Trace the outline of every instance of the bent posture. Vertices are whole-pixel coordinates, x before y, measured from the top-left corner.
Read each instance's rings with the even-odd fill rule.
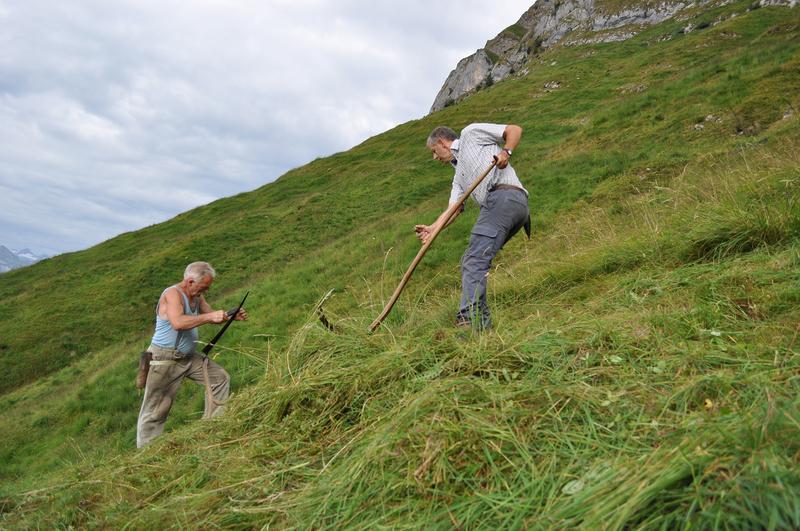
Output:
[[[449,127],[436,127],[427,138],[427,147],[433,155],[434,160],[453,165],[455,169],[449,204],[454,204],[478,176],[496,159],[498,164],[470,196],[480,207],[480,212],[471,234],[469,245],[461,260],[462,284],[462,296],[456,319],[456,326],[473,326],[479,329],[491,327],[490,311],[486,299],[487,278],[493,259],[502,247],[522,228],[530,235],[530,218],[528,204],[528,193],[522,185],[509,161],[521,138],[522,130],[518,125],[472,124],[462,130],[460,137]],[[462,210],[458,210],[451,218],[445,219],[446,211],[432,225],[415,225],[415,232],[424,244],[439,226],[445,227],[452,223]]]
[[[203,294],[208,291],[216,275],[214,269],[207,262],[195,262],[187,265],[182,282],[164,289],[160,297],[156,310],[155,332],[148,351],[153,355],[147,377],[144,396],[137,424],[137,448],[145,446],[161,433],[182,380],[188,378],[198,384],[204,385],[203,368],[204,356],[195,352],[198,335],[197,327],[208,323],[220,324],[228,319],[224,310],[213,310],[205,300]],[[208,360],[207,368],[212,400],[207,393],[203,418],[211,418],[224,412],[224,406],[218,405],[228,399],[230,387],[230,377],[224,369],[212,360]],[[247,319],[247,312],[242,308],[235,317],[238,321]]]

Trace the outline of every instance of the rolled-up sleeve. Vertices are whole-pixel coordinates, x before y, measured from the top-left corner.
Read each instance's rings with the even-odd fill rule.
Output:
[[[449,202],[450,205],[457,203],[461,196],[465,191],[461,185],[457,181],[455,177],[452,184],[451,194]]]
[[[478,124],[472,124],[463,130],[462,136],[468,134],[472,136],[477,144],[482,145],[499,145],[504,141],[503,136],[505,132],[506,126],[505,124],[476,123]]]

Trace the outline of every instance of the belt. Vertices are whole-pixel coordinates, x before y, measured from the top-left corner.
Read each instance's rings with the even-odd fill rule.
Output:
[[[182,361],[191,357],[193,353],[184,353],[174,349],[166,348],[151,344],[148,350],[153,356],[153,360],[151,364],[161,365],[161,363],[153,363],[156,361]]]
[[[524,189],[513,185],[505,184],[497,184],[493,186],[493,188],[489,191],[500,190],[517,190],[526,193]]]
[[[151,360],[149,363],[150,366],[173,366],[177,364],[179,360]]]

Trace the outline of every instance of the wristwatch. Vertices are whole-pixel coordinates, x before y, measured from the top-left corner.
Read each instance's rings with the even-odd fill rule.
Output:
[[[512,150],[507,148],[503,148],[503,151],[506,151],[509,156],[509,158],[512,154]]]

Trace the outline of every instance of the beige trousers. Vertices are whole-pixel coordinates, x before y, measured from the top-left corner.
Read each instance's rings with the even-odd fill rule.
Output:
[[[147,379],[144,396],[137,423],[137,448],[144,447],[161,434],[178,390],[185,377],[200,385],[204,385],[203,370],[203,363],[205,356],[196,353],[177,358],[175,351],[151,345],[148,350],[153,354],[153,358]],[[208,364],[208,373],[211,391],[215,401],[224,401],[228,398],[230,390],[230,376],[220,365],[209,359]],[[203,418],[209,418],[222,414],[225,406],[218,406],[209,400],[206,392],[205,407]]]

